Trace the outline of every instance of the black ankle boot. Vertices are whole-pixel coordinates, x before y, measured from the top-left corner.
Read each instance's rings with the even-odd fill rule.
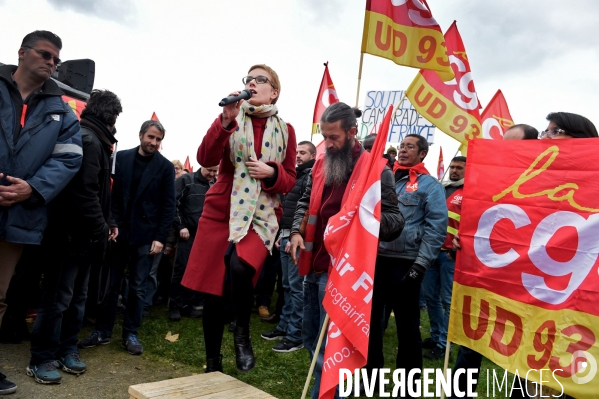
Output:
[[[214,358],[207,358],[207,363],[205,371],[205,373],[216,372],[223,372],[222,363],[222,355],[221,353],[218,357]]]
[[[249,331],[249,326],[244,327],[236,326],[234,333],[234,341],[236,357],[236,365],[238,370],[242,372],[250,371],[255,365],[255,359],[251,343]]]

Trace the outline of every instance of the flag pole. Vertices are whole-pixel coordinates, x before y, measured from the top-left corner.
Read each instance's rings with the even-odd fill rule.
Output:
[[[404,92],[396,108],[395,108],[391,118],[390,126],[392,126],[395,119],[396,113],[399,108],[400,110],[400,107],[403,101],[405,100],[406,96],[406,92],[404,89]]]
[[[449,335],[448,333],[447,338],[445,356],[443,368],[443,373],[444,377],[447,373],[446,372],[448,368],[448,365],[451,348],[450,347],[451,343],[449,340]],[[441,388],[441,395],[440,399],[445,399],[445,390]],[[450,316],[451,318],[451,314],[450,312]]]
[[[324,335],[327,329],[329,320],[329,314],[327,313],[323,322],[323,324],[312,361],[302,394],[301,399],[305,399],[309,386],[310,382],[320,349],[322,342],[324,338]]]
[[[443,181],[445,177],[449,170],[449,166],[445,169],[442,179],[439,181],[441,182]],[[452,158],[452,159],[456,157],[458,154],[460,150],[459,149],[461,147],[458,147],[458,149]],[[450,159],[450,163],[451,165],[451,161]]]
[[[361,79],[362,73],[363,59],[364,53],[361,53],[360,58],[359,69],[358,78],[357,91],[356,98],[355,107],[358,107],[359,95],[360,91]]]

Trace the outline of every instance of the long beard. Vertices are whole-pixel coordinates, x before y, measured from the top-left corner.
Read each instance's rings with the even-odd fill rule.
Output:
[[[338,186],[345,182],[351,170],[352,163],[351,148],[351,141],[347,140],[341,150],[335,153],[327,151],[325,158],[325,186]]]

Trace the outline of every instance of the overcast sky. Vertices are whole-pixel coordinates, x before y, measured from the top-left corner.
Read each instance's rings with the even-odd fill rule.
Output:
[[[190,157],[194,165],[196,151],[207,129],[220,111],[218,101],[232,91],[243,88],[241,80],[251,65],[263,62],[274,68],[280,76],[282,88],[278,104],[281,116],[295,127],[299,140],[309,139],[314,106],[323,71],[323,62],[328,61],[331,75],[341,101],[354,105],[355,101],[365,5],[364,0],[265,0],[258,2],[235,0],[208,1],[74,0],[0,0],[0,62],[16,64],[19,45],[26,34],[37,29],[51,30],[63,39],[62,60],[90,58],[96,62],[95,88],[112,90],[121,98],[124,111],[117,121],[119,150],[138,145],[139,128],[155,111],[167,130],[163,153],[169,159]],[[547,124],[545,117],[551,110],[580,113],[599,125],[599,2],[591,0],[560,1],[554,0],[506,0],[499,2],[457,0],[427,0],[434,16],[444,31],[456,20],[467,51],[479,98],[484,108],[498,88],[503,91],[515,123],[527,123],[543,130]],[[408,86],[418,71],[369,55],[365,55],[359,106],[364,105],[364,93],[369,90],[401,90]],[[443,148],[446,166],[458,143],[438,131],[426,165],[434,174],[440,144]]]

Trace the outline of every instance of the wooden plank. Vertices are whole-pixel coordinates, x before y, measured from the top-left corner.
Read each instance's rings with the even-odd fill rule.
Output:
[[[258,389],[240,381],[228,375],[218,372],[213,373],[203,374],[155,382],[135,385],[129,387],[129,393],[132,399],[166,399],[171,398],[186,399],[203,398],[201,399],[219,398],[268,399],[277,399],[272,396]]]

